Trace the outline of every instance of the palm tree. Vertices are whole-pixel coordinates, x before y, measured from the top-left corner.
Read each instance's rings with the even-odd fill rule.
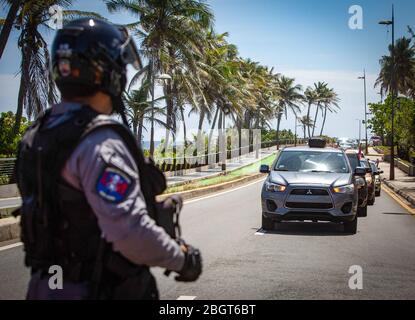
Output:
[[[184,74],[184,70],[192,75],[186,79],[187,83],[186,87],[194,91],[198,91],[199,76],[196,61],[202,58],[206,31],[212,26],[213,15],[207,4],[197,0],[163,0],[159,1],[149,0],[105,0],[110,12],[124,10],[137,17],[137,21],[127,25],[135,34],[141,38],[141,46],[147,58],[152,59],[155,67],[153,72],[167,73],[172,77],[172,81],[164,83],[164,94],[166,98],[166,125],[175,131],[177,114],[181,109],[176,105],[180,92],[180,76]],[[166,143],[168,143],[169,131],[166,131]]]
[[[319,82],[316,84],[314,84],[316,96],[317,96],[316,107],[315,115],[313,123],[312,136],[314,136],[316,125],[318,114],[320,110],[321,108],[322,110],[322,105],[324,102],[325,97],[327,93],[328,88],[328,84],[323,82]]]
[[[310,116],[302,116],[304,117],[299,117],[298,120],[302,126],[303,127],[304,139],[306,139],[306,129],[313,127],[313,121],[308,117]]]
[[[381,69],[378,79],[376,81],[375,86],[380,86],[382,93],[394,90],[396,94],[401,93],[405,95],[409,95],[414,92],[415,74],[415,48],[411,44],[411,40],[404,37],[397,40],[396,43],[394,52],[392,52],[392,45],[389,46],[389,56],[383,56],[380,61]],[[395,76],[395,83],[393,83],[392,74],[392,70],[394,70]],[[395,58],[395,63],[393,63],[393,55]]]
[[[301,110],[301,108],[298,103],[302,102],[304,98],[301,92],[302,88],[301,85],[295,85],[294,83],[295,79],[290,78],[283,76],[278,80],[278,102],[276,106],[277,122],[277,132],[276,136],[277,144],[277,149],[279,149],[279,130],[282,117],[283,113],[287,118],[287,114],[290,109],[296,116]]]
[[[134,134],[140,146],[142,141],[143,135],[143,130],[147,130],[145,126],[145,122],[150,122],[151,132],[150,143],[154,142],[154,129],[155,123],[163,127],[166,127],[166,123],[158,118],[160,116],[165,116],[164,108],[156,107],[155,106],[154,111],[151,106],[151,102],[147,100],[148,94],[149,86],[148,83],[142,85],[139,90],[133,90],[129,93],[124,93],[124,100],[127,107],[126,110],[128,120]],[[156,103],[164,99],[164,96],[159,98],[155,99],[155,103]]]
[[[320,133],[320,136],[322,136],[326,121],[327,113],[328,112],[332,113],[338,111],[335,109],[339,109],[339,105],[338,104],[340,100],[337,94],[334,90],[335,89],[327,89],[326,93],[322,102],[323,110],[324,110],[323,121]]]
[[[310,119],[311,106],[317,103],[318,101],[318,95],[315,89],[309,87],[305,90],[304,95],[304,100],[307,104],[308,105],[307,112],[307,118]],[[313,126],[307,126],[308,133],[308,137],[311,137],[311,133],[310,128]],[[317,84],[314,84],[315,88],[317,87]]]
[[[40,27],[50,29],[48,23],[49,17],[49,10],[51,6],[57,5],[65,9],[62,12],[64,20],[72,19],[82,17],[100,17],[98,14],[90,12],[83,12],[75,10],[66,10],[71,6],[72,0],[26,0],[20,2],[15,17],[10,17],[13,25],[16,29],[20,30],[20,35],[18,41],[18,46],[21,52],[21,58],[20,73],[21,75],[16,115],[16,121],[13,130],[15,134],[19,131],[23,109],[25,109],[29,119],[38,115],[47,105],[55,102],[57,97],[56,89],[50,74],[44,70],[49,70],[48,66],[50,58],[48,49],[48,45],[39,31]],[[9,12],[10,16],[14,13],[15,7],[15,2]],[[12,0],[5,1],[10,4]]]
[[[20,6],[20,4],[22,0],[6,1],[4,1],[4,0],[0,2],[5,2],[10,6],[6,19],[3,19],[2,24],[1,22],[2,26],[0,37],[0,60],[2,56],[7,42],[11,31]]]

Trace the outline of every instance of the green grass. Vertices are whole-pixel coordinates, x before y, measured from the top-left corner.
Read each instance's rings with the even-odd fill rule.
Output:
[[[214,185],[223,183],[228,182],[259,173],[259,169],[261,165],[265,164],[271,166],[277,156],[274,154],[250,165],[236,170],[231,172],[226,175],[209,178],[193,182],[180,186],[175,187],[171,187],[166,190],[166,193],[173,193],[186,191],[195,189]]]

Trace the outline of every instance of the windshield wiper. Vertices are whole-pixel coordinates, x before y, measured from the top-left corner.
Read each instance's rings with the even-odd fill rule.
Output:
[[[280,169],[275,169],[275,171],[286,171],[284,172],[290,171],[288,169],[278,168]]]
[[[319,170],[310,170],[312,171],[308,171],[306,172],[319,173],[335,173],[333,171]]]

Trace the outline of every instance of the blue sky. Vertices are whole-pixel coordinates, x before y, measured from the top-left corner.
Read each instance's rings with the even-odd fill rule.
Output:
[[[379,60],[387,51],[387,46],[390,42],[391,32],[376,23],[381,19],[390,19],[392,2],[395,4],[396,26],[396,37],[408,36],[407,25],[415,26],[415,0],[369,0],[361,1],[339,0],[292,0],[288,1],[276,0],[207,0],[215,15],[215,29],[219,32],[230,32],[229,41],[237,45],[242,56],[275,68],[275,71],[296,78],[297,82],[305,87],[319,81],[325,81],[339,93],[341,110],[336,114],[329,115],[326,133],[332,136],[357,136],[358,128],[357,118],[364,118],[363,89],[363,82],[357,79],[365,67],[367,72],[368,102],[379,101],[378,89],[373,88],[379,69]],[[0,62],[0,111],[15,110],[17,97],[19,79],[17,75],[20,57],[16,42],[18,34],[14,33],[9,41],[4,55]],[[124,13],[109,15],[106,11],[103,1],[95,0],[81,1],[74,1],[74,8],[82,10],[96,11],[118,23],[126,23],[132,21],[132,17]],[[348,25],[350,15],[348,11],[351,5],[360,5],[363,10],[363,30],[351,30]],[[290,117],[281,124],[283,128],[294,129],[294,118]],[[197,125],[196,120],[191,116],[190,127]],[[54,34],[50,31],[46,39],[51,39]]]

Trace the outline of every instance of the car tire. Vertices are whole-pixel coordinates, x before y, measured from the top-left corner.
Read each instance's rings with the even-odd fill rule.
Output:
[[[381,191],[377,191],[375,194],[376,197],[380,197],[381,195]]]
[[[275,225],[274,221],[273,220],[268,218],[263,215],[262,216],[262,229],[266,231],[273,230]]]
[[[357,214],[358,217],[367,217],[367,205],[364,207],[358,207]]]
[[[368,200],[368,205],[373,206],[375,202],[375,197],[373,197],[373,199]]]
[[[344,233],[349,234],[356,234],[357,232],[357,224],[358,218],[356,215],[354,220],[349,222],[349,221],[343,223],[344,229]]]

